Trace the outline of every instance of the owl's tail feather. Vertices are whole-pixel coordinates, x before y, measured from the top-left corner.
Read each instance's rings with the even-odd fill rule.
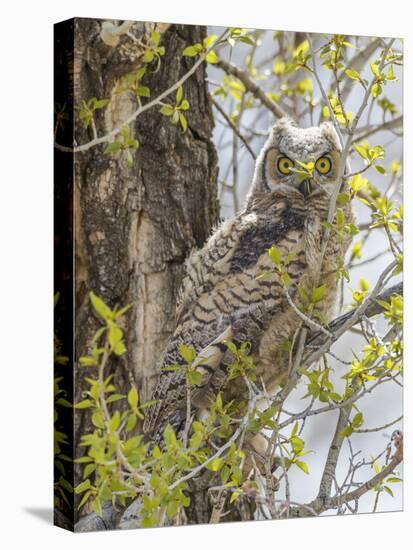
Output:
[[[194,407],[199,410],[208,410],[210,405],[211,400],[215,399],[225,381],[226,376],[224,370],[220,368],[223,362],[224,356],[228,348],[226,342],[231,341],[234,335],[233,327],[230,324],[221,334],[200,351],[191,365],[196,368],[196,371],[202,374],[202,380],[198,387],[194,388],[191,394],[191,402]]]
[[[232,341],[234,334],[233,328],[230,324],[222,333],[198,353],[192,364],[193,367],[203,374],[208,375],[215,371],[220,364],[224,355],[228,348],[227,349],[226,341]]]

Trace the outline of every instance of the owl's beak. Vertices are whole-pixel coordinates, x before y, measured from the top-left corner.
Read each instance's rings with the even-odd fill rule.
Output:
[[[304,197],[308,197],[314,190],[315,189],[315,185],[312,179],[307,179],[302,181],[298,188],[301,193]]]

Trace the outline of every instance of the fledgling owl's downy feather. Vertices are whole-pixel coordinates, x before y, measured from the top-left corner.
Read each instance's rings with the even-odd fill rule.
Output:
[[[263,380],[268,391],[274,391],[288,371],[288,355],[279,347],[292,337],[303,322],[287,301],[285,289],[267,253],[271,245],[276,245],[283,255],[295,254],[288,267],[291,282],[289,294],[298,307],[302,307],[297,289],[298,281],[308,292],[322,283],[327,286],[327,294],[318,307],[326,318],[331,317],[335,302],[337,285],[335,271],[349,244],[349,239],[343,239],[332,231],[324,258],[321,264],[321,243],[324,230],[322,223],[327,217],[331,193],[338,177],[341,158],[340,142],[332,124],[324,123],[319,127],[303,129],[297,127],[288,119],[283,118],[275,124],[257,160],[254,177],[244,210],[218,227],[202,249],[193,253],[188,262],[187,273],[182,285],[177,308],[176,328],[170,339],[161,362],[160,378],[153,395],[156,402],[148,411],[143,428],[151,442],[160,443],[166,426],[170,424],[178,434],[183,431],[186,420],[186,378],[183,369],[168,371],[163,368],[184,362],[178,350],[181,343],[193,346],[201,359],[198,369],[203,375],[201,386],[193,389],[191,395],[191,412],[198,416],[208,410],[209,403],[220,390],[226,400],[246,397],[246,383],[240,378],[227,383],[226,368],[231,361],[231,354],[223,341],[229,339],[237,343],[249,341],[259,380]],[[312,176],[304,179],[294,170],[301,167],[300,163],[314,163]],[[347,221],[352,221],[351,205],[342,207]]]

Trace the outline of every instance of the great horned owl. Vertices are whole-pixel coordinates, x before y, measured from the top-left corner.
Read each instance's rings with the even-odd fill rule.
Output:
[[[227,383],[226,370],[232,356],[223,341],[230,339],[236,343],[247,341],[251,343],[251,351],[257,370],[258,380],[262,377],[267,391],[274,391],[288,371],[288,358],[279,345],[291,338],[303,322],[287,301],[285,289],[266,251],[274,244],[285,255],[293,252],[294,258],[287,266],[291,281],[288,294],[299,304],[298,281],[309,292],[322,281],[327,287],[327,295],[320,305],[327,319],[333,311],[337,288],[336,273],[339,258],[344,256],[349,243],[332,232],[322,265],[320,250],[332,190],[338,176],[341,154],[340,142],[332,124],[324,123],[317,127],[301,129],[284,117],[275,124],[257,160],[254,177],[244,210],[218,227],[202,249],[194,252],[189,259],[177,306],[176,328],[168,344],[160,365],[161,373],[153,398],[156,402],[149,410],[144,423],[144,431],[152,442],[160,444],[165,427],[169,423],[178,434],[184,429],[187,414],[186,379],[184,370],[169,371],[161,368],[185,363],[178,350],[181,343],[193,346],[201,359],[199,369],[203,375],[201,386],[193,389],[191,395],[191,411],[197,416],[208,410],[210,400],[221,390],[224,400],[245,397],[246,387],[242,379]],[[314,163],[313,176],[304,180],[293,170],[310,161]],[[352,221],[351,207],[349,203],[343,208],[347,221]]]

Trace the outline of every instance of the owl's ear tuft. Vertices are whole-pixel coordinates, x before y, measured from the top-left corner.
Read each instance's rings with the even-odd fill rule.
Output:
[[[339,137],[332,122],[328,121],[324,122],[320,125],[320,129],[323,135],[331,144],[334,149],[338,151],[342,150]]]
[[[278,143],[283,136],[290,131],[292,127],[296,128],[297,126],[295,122],[290,118],[286,116],[279,119],[272,127],[270,131],[269,138],[267,143],[274,145]]]

